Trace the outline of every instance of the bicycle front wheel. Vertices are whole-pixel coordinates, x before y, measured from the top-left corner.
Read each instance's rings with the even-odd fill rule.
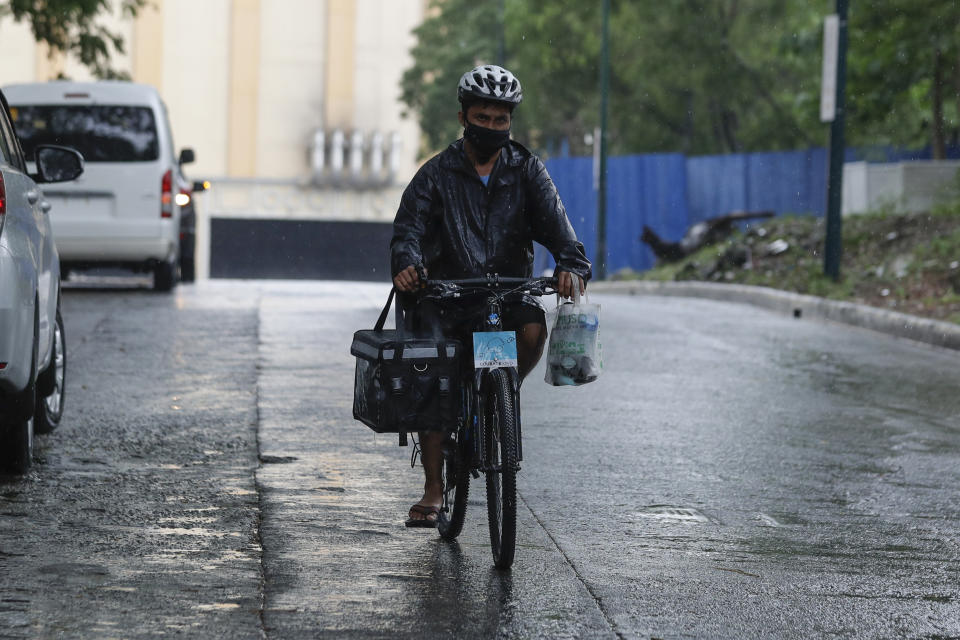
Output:
[[[517,415],[512,386],[508,372],[502,369],[493,369],[486,378],[486,386],[483,397],[482,411],[484,426],[485,457],[488,466],[486,473],[487,504],[491,544],[495,565],[504,570],[512,565],[515,553],[517,500],[516,493],[516,476],[518,464],[517,443]]]
[[[470,475],[467,459],[461,443],[450,439],[444,446],[444,500],[438,522],[438,530],[441,537],[445,540],[454,540],[461,533],[465,519],[469,493]]]

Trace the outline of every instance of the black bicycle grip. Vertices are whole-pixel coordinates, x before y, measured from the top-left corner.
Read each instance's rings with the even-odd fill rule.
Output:
[[[427,281],[427,275],[425,267],[422,263],[417,263],[415,267],[419,282],[419,286],[422,290],[422,288],[426,287]]]

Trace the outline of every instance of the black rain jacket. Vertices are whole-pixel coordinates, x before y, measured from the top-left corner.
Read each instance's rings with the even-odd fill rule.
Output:
[[[502,150],[485,186],[464,152],[462,138],[423,165],[404,191],[394,223],[391,245],[392,275],[412,265],[424,264],[430,278],[447,279],[481,277],[491,272],[507,277],[531,277],[533,269],[533,241],[540,243],[551,252],[560,270],[576,274],[587,280],[591,277],[591,264],[569,221],[555,186],[541,160],[518,143],[511,141]]]

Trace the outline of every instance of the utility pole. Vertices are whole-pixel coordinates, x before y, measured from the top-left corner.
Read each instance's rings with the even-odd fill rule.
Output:
[[[499,16],[498,14],[500,30],[498,48],[498,65],[502,67],[506,67],[506,36],[505,32],[506,28],[505,21],[505,0],[500,0],[499,5]]]
[[[595,258],[595,273],[598,280],[606,279],[606,258],[607,254],[606,231],[607,138],[607,128],[610,58],[609,47],[609,26],[610,0],[603,0],[602,11],[602,45],[600,69],[601,84],[600,88],[601,98],[601,105],[599,139],[595,144],[599,143],[599,173],[597,203],[597,254]]]
[[[835,281],[839,279],[842,253],[842,191],[845,144],[844,139],[847,36],[847,20],[849,0],[836,0],[836,15],[827,17],[824,30],[824,90],[821,97],[821,120],[831,122],[827,195],[826,234],[824,257],[824,273]],[[832,87],[828,76],[834,72]],[[831,87],[833,96],[829,95]]]

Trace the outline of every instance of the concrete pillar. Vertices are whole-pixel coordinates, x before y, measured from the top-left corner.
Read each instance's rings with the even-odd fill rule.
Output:
[[[355,99],[354,83],[355,77],[356,21],[356,8],[354,0],[328,0],[327,34],[326,69],[326,90],[324,98],[324,125],[328,130],[337,128],[348,131],[354,127]]]
[[[164,47],[164,20],[163,16],[164,0],[153,0],[139,10],[134,26],[134,36],[131,45],[133,61],[133,80],[137,82],[152,85],[163,95]]]
[[[233,0],[231,13],[230,50],[228,136],[228,175],[233,176],[251,177],[257,174],[257,132],[260,83],[260,0]]]
[[[64,54],[58,51],[52,50],[45,42],[40,42],[35,44],[35,77],[38,82],[44,82],[58,78],[65,71],[66,63]]]

